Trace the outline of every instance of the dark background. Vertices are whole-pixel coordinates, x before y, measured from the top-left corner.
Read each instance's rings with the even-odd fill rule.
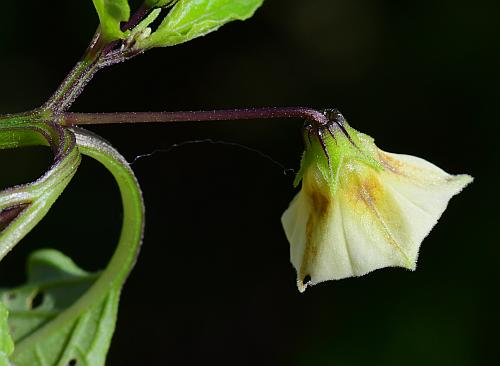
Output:
[[[292,186],[293,174],[255,152],[233,146],[204,143],[181,146],[137,161],[132,165],[143,188],[147,211],[147,225],[140,260],[124,289],[116,332],[109,355],[109,365],[155,364],[284,365],[490,365],[490,357],[497,355],[499,318],[498,277],[499,245],[498,237],[499,61],[498,1],[447,1],[316,0],[302,1],[268,0],[251,21],[233,23],[206,37],[176,47],[152,51],[129,62],[100,72],[73,107],[74,111],[146,111],[268,106],[338,107],[354,127],[376,138],[378,146],[388,151],[419,155],[451,173],[470,173],[477,180],[450,203],[448,210],[422,245],[417,272],[385,268],[364,277],[320,284],[299,295],[280,218],[295,192]],[[2,3],[0,41],[0,113],[23,111],[42,104],[83,52],[98,22],[90,1],[27,1]],[[86,158],[73,182],[40,225],[0,265],[1,286],[16,285],[24,281],[24,259],[34,248],[51,246],[64,251],[85,269],[94,270],[104,267],[116,243],[121,221],[119,194],[110,175],[96,163]],[[285,167],[297,169],[302,148],[300,120],[265,120],[176,125],[106,126],[90,128],[112,142],[128,159],[188,140],[208,139],[238,143],[269,155]],[[51,156],[45,148],[32,148],[21,151],[0,153],[1,187],[36,179],[49,164]]]

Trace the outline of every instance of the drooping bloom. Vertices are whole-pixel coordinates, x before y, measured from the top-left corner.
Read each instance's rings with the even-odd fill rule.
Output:
[[[388,153],[377,148],[372,138],[351,128],[337,111],[332,111],[336,119],[329,125],[307,127],[305,137],[306,147],[295,185],[302,181],[301,189],[282,216],[282,223],[291,247],[291,261],[297,272],[297,286],[302,293],[306,287],[323,281],[363,275],[379,268],[394,266],[415,270],[420,245],[446,208],[449,200],[472,181],[472,177],[465,175],[450,175],[436,166],[418,157]]]

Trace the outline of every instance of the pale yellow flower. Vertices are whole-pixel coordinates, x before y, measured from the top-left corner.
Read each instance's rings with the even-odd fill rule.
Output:
[[[429,233],[447,206],[449,200],[472,181],[472,177],[465,175],[450,175],[436,166],[418,157],[388,153],[377,148],[372,138],[349,127],[338,113],[337,122],[329,126],[310,127],[305,139],[306,147],[296,184],[302,180],[302,187],[282,217],[282,223],[291,247],[291,261],[297,272],[297,284],[301,293],[308,286],[327,280],[363,275],[377,269],[390,266],[397,266],[415,270],[420,243]]]

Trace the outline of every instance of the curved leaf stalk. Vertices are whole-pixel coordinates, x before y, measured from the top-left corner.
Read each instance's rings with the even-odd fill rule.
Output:
[[[12,358],[17,366],[48,365],[66,365],[70,362],[80,365],[95,366],[104,365],[106,355],[114,328],[121,288],[135,262],[142,240],[144,224],[144,208],[141,191],[135,176],[124,158],[106,142],[99,137],[87,131],[77,128],[69,130],[74,134],[79,151],[97,160],[112,173],[119,187],[123,204],[123,223],[118,246],[107,267],[91,287],[74,303],[50,322],[16,344],[16,348]]]
[[[49,145],[54,153],[54,163],[44,175],[34,182],[9,188],[0,192],[0,221],[2,230],[0,232],[0,260],[42,219],[73,177],[80,163],[81,157],[76,145],[75,137],[72,132],[54,123],[28,123],[0,125],[0,149],[32,145]]]
[[[52,120],[52,113],[50,110],[36,109],[35,110],[14,114],[0,115],[0,124],[2,129],[15,126],[22,124],[40,122],[48,122]]]

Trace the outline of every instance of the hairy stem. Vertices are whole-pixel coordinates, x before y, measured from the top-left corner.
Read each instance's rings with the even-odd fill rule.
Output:
[[[328,117],[321,111],[314,109],[302,107],[272,107],[270,108],[258,108],[242,109],[199,111],[150,112],[130,112],[108,113],[63,113],[59,122],[65,126],[106,124],[129,123],[149,123],[154,122],[159,123],[200,121],[244,120],[246,119],[266,119],[299,118],[305,119],[313,123],[324,124],[328,122]]]
[[[103,44],[99,29],[94,36],[92,41],[81,60],[76,64],[63,81],[49,100],[44,105],[42,109],[51,111],[56,114],[61,112],[67,110],[76,99],[80,95],[84,88],[100,68],[100,60],[103,49],[107,45]]]
[[[119,49],[121,42],[120,40],[107,43],[103,40],[99,27],[90,44],[81,60],[75,65],[49,100],[43,105],[42,110],[49,110],[56,114],[67,111],[93,77],[97,71],[104,67],[112,65],[126,60],[137,54],[129,54],[124,50]],[[132,28],[147,14],[148,9],[144,4],[132,16],[128,22],[123,25],[122,29],[125,30]]]

